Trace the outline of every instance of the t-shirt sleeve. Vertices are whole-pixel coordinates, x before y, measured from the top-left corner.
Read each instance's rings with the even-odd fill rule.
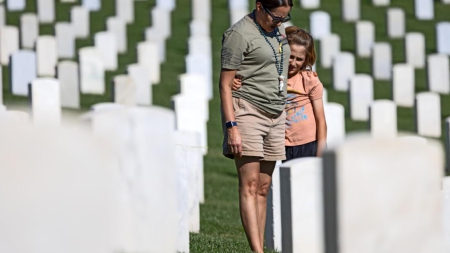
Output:
[[[314,86],[312,88],[309,93],[309,97],[311,101],[321,99],[323,96],[323,85],[318,78],[317,79]]]
[[[224,33],[223,37],[221,55],[221,67],[225,69],[239,69],[244,58],[244,54],[247,49],[247,43],[242,36],[238,32],[232,31]]]

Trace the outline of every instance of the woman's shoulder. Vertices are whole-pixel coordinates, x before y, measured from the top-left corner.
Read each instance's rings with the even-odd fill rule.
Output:
[[[240,36],[245,37],[248,32],[248,31],[252,24],[251,23],[251,18],[247,15],[240,20],[234,24],[225,31],[224,35],[226,35],[230,34],[234,32],[239,34]]]

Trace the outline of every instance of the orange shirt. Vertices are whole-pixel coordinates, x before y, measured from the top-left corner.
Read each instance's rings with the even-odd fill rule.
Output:
[[[304,78],[300,72],[297,75],[288,80],[287,88],[286,113],[286,123],[285,146],[293,146],[302,145],[316,140],[316,125],[313,108],[312,107],[311,101],[321,99],[323,95],[323,86],[319,79],[313,75],[309,77],[304,73]]]

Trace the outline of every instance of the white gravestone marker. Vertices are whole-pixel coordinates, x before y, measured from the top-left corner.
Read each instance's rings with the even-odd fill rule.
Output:
[[[320,53],[321,59],[321,63],[322,67],[326,68],[330,68],[332,66],[332,62],[333,58],[334,57],[340,52],[341,48],[341,42],[340,37],[336,34],[331,34],[322,38],[320,43],[321,55]]]
[[[165,39],[166,39],[170,38],[171,34],[171,12],[162,8],[155,8],[151,10],[152,22],[153,27],[155,27],[159,32],[159,36],[160,36]]]
[[[248,8],[240,9],[240,8],[238,9],[231,9],[230,12],[230,25],[232,25],[236,23],[248,14]]]
[[[118,54],[116,38],[114,34],[110,32],[100,32],[95,34],[95,47],[100,54],[103,61],[104,70],[113,71],[117,70],[118,64]]]
[[[443,253],[443,224],[441,183],[444,165],[442,148],[435,142],[426,145],[393,139],[375,139],[355,136],[335,150],[324,154],[323,163],[324,210],[325,216],[325,240],[328,252],[363,253],[372,253],[387,252],[409,252],[424,253],[428,252]]]
[[[204,22],[210,23],[211,19],[211,0],[193,0],[192,3],[192,19],[195,20],[200,20]]]
[[[26,0],[7,0],[7,4],[6,4],[8,11],[23,11],[26,7]]]
[[[449,57],[446,55],[432,54],[434,55],[428,55],[427,65],[428,87],[428,91],[435,92],[445,94],[450,94],[450,72]]]
[[[302,158],[289,161],[280,166],[280,185],[281,205],[282,237],[282,246],[283,252],[316,253],[320,253],[324,252],[323,235],[323,220],[322,173],[321,169],[322,165],[322,158],[310,158]]]
[[[152,86],[147,72],[145,68],[137,64],[133,64],[128,66],[128,74],[133,80],[136,85],[136,100],[137,104],[142,105],[148,106],[152,104]]]
[[[207,87],[208,97],[210,100],[213,96],[212,71],[212,57],[205,54],[196,54],[194,55],[188,55],[186,58],[186,65],[187,73],[190,74],[196,74],[203,75],[205,78],[207,82]]]
[[[31,97],[32,101],[33,121],[36,126],[59,126],[61,123],[61,113],[60,90],[60,85],[58,80],[51,78],[38,78],[33,81],[31,85]]]
[[[41,23],[50,24],[48,23],[53,23],[55,19],[55,1],[53,0],[37,0],[37,6],[39,21]]]
[[[58,51],[57,49],[58,54],[58,58],[63,58],[70,59],[74,58],[75,54],[75,35],[73,26],[70,23],[66,22],[60,22],[55,25],[55,36],[56,36]]]
[[[105,71],[102,58],[99,52],[95,48],[91,47],[88,47],[79,49],[80,69],[80,82],[81,92],[85,94],[104,94],[105,90],[104,77],[104,71]]]
[[[209,24],[198,20],[193,20],[195,21],[191,21],[190,26],[190,36],[194,37],[195,36],[210,36],[210,29]]]
[[[86,38],[89,36],[90,30],[89,24],[90,22],[90,18],[88,9],[85,8],[80,6],[76,6],[71,9],[71,22],[74,28],[75,37],[78,38]]]
[[[2,112],[3,111],[7,109],[3,106],[3,74],[1,66],[0,67],[0,115]]]
[[[281,161],[277,161],[275,167],[272,177],[272,181],[270,189],[268,194],[267,201],[267,209],[265,231],[265,244],[266,248],[272,250],[276,250],[282,253],[282,243],[281,216],[280,183],[280,167],[282,163]]]
[[[358,74],[351,78],[350,85],[350,112],[352,120],[356,120],[365,121],[369,119],[369,105],[373,102],[374,98],[374,93],[373,80],[371,76],[364,74]]]
[[[371,104],[370,109],[370,128],[372,137],[377,138],[395,138],[397,135],[397,109],[396,105],[393,101],[389,100],[376,100]]]
[[[101,8],[101,0],[82,0],[82,6],[88,10],[91,11],[99,11]]]
[[[161,63],[165,62],[166,58],[166,40],[158,35],[159,31],[157,28],[153,27],[149,28],[147,28],[145,32],[145,37],[147,42],[151,42],[156,44],[158,48],[159,63],[160,62]]]
[[[57,55],[57,45],[55,37],[46,35],[44,36],[39,36],[37,40],[36,46],[37,58],[37,70],[38,76],[42,76],[53,77],[56,75]]]
[[[417,19],[422,20],[432,20],[434,17],[434,1],[432,0],[415,0],[415,15]]]
[[[389,6],[390,4],[390,0],[372,0],[372,4],[375,6]]]
[[[303,9],[315,9],[320,7],[320,0],[301,0],[301,5]]]
[[[208,91],[207,86],[207,82],[204,76],[195,74],[181,74],[179,80],[180,78],[180,94],[188,96],[192,98],[198,99],[200,101],[204,101],[203,106],[198,108],[198,113],[204,114],[204,118],[207,122],[209,120]]]
[[[371,57],[371,55],[372,47],[375,42],[375,26],[372,22],[368,21],[358,21],[356,24],[356,36],[357,52],[359,57]]]
[[[114,78],[114,95],[114,102],[125,106],[135,106],[136,104],[136,85],[132,78],[126,75],[119,75]]]
[[[360,6],[360,0],[343,0],[342,3],[342,14],[343,20],[347,22],[356,21],[360,19],[360,11],[361,13]]]
[[[392,76],[392,49],[390,44],[385,42],[378,42],[380,43],[375,43],[372,49],[373,50],[372,67],[372,72],[375,79],[380,80],[391,80]]]
[[[329,102],[326,104],[324,104],[324,108],[325,116],[327,124],[327,147],[332,148],[340,144],[345,138],[345,109],[341,104]]]
[[[449,44],[450,36],[450,22],[441,22],[436,25],[437,47],[437,51],[438,53],[450,55],[450,42]]]
[[[416,95],[416,128],[419,135],[427,137],[433,137],[437,138],[441,137],[441,108],[440,97],[438,94],[430,92],[421,92]]]
[[[317,39],[320,40],[325,37],[331,34],[331,19],[330,15],[326,12],[322,11],[316,11],[310,14],[310,28],[312,37],[317,40]]]
[[[172,11],[173,11],[176,6],[176,1],[174,0],[156,0],[156,6],[159,7]]]
[[[155,43],[149,42],[142,42],[137,45],[138,56],[138,64],[143,67],[145,68],[149,75],[152,84],[159,84],[160,82],[160,64],[158,52],[158,47]]]
[[[19,32],[17,28],[18,27],[10,26],[2,26],[4,27],[0,27],[0,63],[3,65],[8,65],[10,56],[15,52],[19,50]]]
[[[116,0],[116,16],[120,18],[126,22],[128,24],[133,23],[134,21],[134,0]]]
[[[3,127],[8,124],[11,125],[23,125],[21,126],[28,125],[30,122],[30,118],[28,113],[21,111],[8,110],[1,113],[0,114],[0,122]]]
[[[393,94],[393,101],[399,106],[407,107],[411,107],[414,105],[415,87],[415,76],[414,69],[411,65],[405,64],[395,64],[393,68],[393,81],[392,86]]]
[[[416,68],[424,68],[425,66],[425,38],[423,34],[414,32],[415,33],[408,33],[406,36],[405,49],[406,47],[406,62]]]
[[[26,13],[21,16],[20,20],[21,24],[20,34],[21,38],[21,44],[22,48],[33,49],[34,49],[35,43],[39,34],[39,26],[38,19],[36,15],[32,13]]]
[[[107,19],[107,32],[111,32],[115,35],[117,44],[117,48],[119,53],[126,53],[127,51],[127,27],[125,22],[121,19],[117,17],[111,17]]]
[[[342,91],[348,91],[349,83],[350,79],[355,75],[355,59],[352,53],[346,52],[339,52],[333,59],[333,86],[335,90]]]
[[[22,96],[28,96],[28,85],[36,78],[37,74],[36,59],[36,55],[34,51],[25,50],[21,50],[16,52],[12,54],[10,66],[11,70],[11,78],[12,94]]]
[[[393,39],[403,38],[405,35],[406,26],[405,23],[405,13],[403,9],[399,8],[391,8],[387,10],[387,24],[388,36]]]
[[[0,5],[0,27],[4,26],[5,24],[6,26],[6,14],[4,5]]]
[[[64,108],[71,108],[78,109],[80,106],[79,76],[79,72],[78,63],[70,61],[64,61],[59,63],[58,62],[57,72],[57,76],[60,84],[61,96],[61,106]]]
[[[189,55],[204,54],[208,56],[212,56],[212,47],[211,38],[208,36],[203,36],[201,37],[197,36],[195,37],[190,37],[188,42],[189,46]]]

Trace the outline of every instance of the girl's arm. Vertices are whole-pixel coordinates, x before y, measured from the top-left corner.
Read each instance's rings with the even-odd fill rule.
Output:
[[[324,107],[322,98],[320,99],[314,100],[311,102],[313,107],[314,115],[316,123],[316,139],[318,144],[317,147],[317,156],[321,158],[323,151],[326,147],[327,133],[327,126],[325,118]]]

